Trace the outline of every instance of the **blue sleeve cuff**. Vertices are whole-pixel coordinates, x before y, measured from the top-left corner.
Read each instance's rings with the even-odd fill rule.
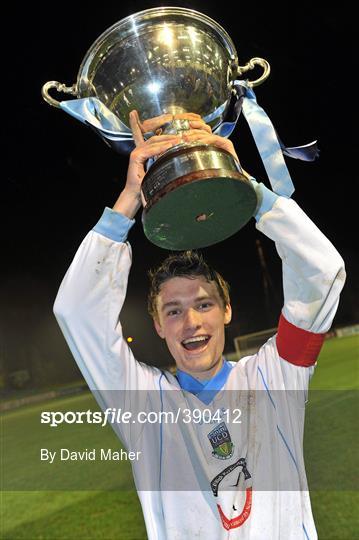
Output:
[[[274,204],[279,196],[266,187],[263,183],[259,183],[251,177],[251,182],[256,192],[258,201],[257,207],[254,216],[257,222],[259,221],[263,215],[270,210],[271,210]]]
[[[106,207],[100,219],[93,229],[96,232],[108,238],[117,242],[125,242],[127,239],[128,232],[135,223],[135,219],[130,219],[122,214],[111,209]]]

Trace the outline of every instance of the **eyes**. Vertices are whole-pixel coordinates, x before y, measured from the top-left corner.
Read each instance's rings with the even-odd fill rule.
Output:
[[[206,302],[202,302],[195,306],[195,309],[200,312],[204,312],[208,311],[215,305],[214,302],[210,301],[204,301]],[[181,314],[183,310],[181,310],[183,309],[179,307],[177,308],[173,308],[167,312],[165,313],[166,317],[175,317]]]
[[[200,303],[198,309],[203,311],[206,310],[214,305],[213,302],[207,301],[206,302],[202,302],[201,305]]]

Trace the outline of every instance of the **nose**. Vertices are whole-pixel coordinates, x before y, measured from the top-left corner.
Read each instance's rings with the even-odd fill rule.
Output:
[[[202,324],[201,313],[200,314],[197,310],[190,308],[186,311],[184,325],[186,330],[191,329],[196,329],[200,328]]]

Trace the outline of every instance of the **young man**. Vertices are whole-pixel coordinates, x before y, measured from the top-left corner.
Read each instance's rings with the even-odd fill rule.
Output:
[[[170,256],[152,277],[149,306],[157,333],[165,340],[178,368],[175,375],[136,361],[122,335],[118,319],[125,296],[132,255],[127,237],[141,202],[140,190],[146,160],[181,142],[177,135],[157,135],[145,142],[141,134],[159,126],[151,121],[140,126],[136,113],[132,113],[131,123],[137,147],[131,154],[126,185],[113,209],[106,209],[99,222],[83,241],[61,286],[55,305],[55,314],[82,373],[103,408],[114,407],[132,411],[181,411],[173,423],[116,424],[112,427],[129,450],[142,452],[140,459],[132,464],[149,540],[199,539],[214,540],[234,539],[287,540],[317,538],[310,505],[303,460],[304,407],[309,381],[325,334],[330,328],[345,278],[343,261],[333,246],[293,201],[276,195],[261,184],[254,183],[259,202],[256,214],[256,228],[274,240],[283,263],[284,305],[277,332],[255,355],[231,364],[223,358],[224,328],[232,316],[226,282],[197,255],[188,253]],[[229,151],[238,159],[231,141],[213,135],[197,115],[185,115],[190,121],[191,130],[183,136],[185,140],[214,144]]]

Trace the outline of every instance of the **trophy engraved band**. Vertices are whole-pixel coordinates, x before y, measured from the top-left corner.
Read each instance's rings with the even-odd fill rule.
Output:
[[[256,86],[268,77],[270,70],[268,62],[256,57],[243,66],[239,66],[237,53],[231,38],[219,24],[205,15],[186,8],[164,7],[145,10],[123,19],[104,32],[94,43],[85,56],[80,67],[76,84],[69,86],[51,80],[43,86],[42,95],[49,104],[59,107],[63,105],[48,93],[53,89],[77,96],[79,109],[87,106],[86,113],[93,112],[100,136],[118,151],[129,151],[130,130],[129,125],[129,113],[136,109],[142,121],[165,114],[173,114],[172,120],[160,132],[180,134],[189,129],[189,121],[182,117],[187,113],[197,113],[214,131],[226,122],[235,93],[234,82],[243,74],[259,65],[263,68],[263,74],[255,81],[247,81],[248,86]],[[150,241],[163,248],[177,250],[204,247],[221,241],[238,231],[254,214],[257,204],[256,194],[248,177],[231,154],[213,145],[182,142],[164,153],[149,165],[142,186],[144,204],[143,223],[145,234]]]

